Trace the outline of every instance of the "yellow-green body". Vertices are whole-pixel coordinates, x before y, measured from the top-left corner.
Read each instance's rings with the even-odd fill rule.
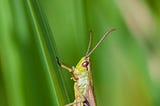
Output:
[[[72,78],[75,82],[74,83],[75,101],[65,106],[96,106],[96,103],[93,89],[92,72],[91,67],[91,63],[89,59],[89,57],[101,43],[109,33],[115,30],[113,27],[112,29],[111,29],[103,35],[103,36],[96,45],[91,51],[89,51],[91,46],[92,34],[92,32],[90,32],[90,39],[86,55],[83,57],[81,59],[76,66],[75,68],[74,66],[71,68],[67,66],[62,63],[60,63],[58,57],[57,59],[57,63],[63,68],[67,70],[71,73],[72,77]]]
[[[74,102],[71,103],[66,105],[67,106],[96,106],[96,104],[93,90],[93,86],[92,75],[90,66],[90,62],[89,57],[85,56],[81,58],[81,59],[76,66],[77,67],[72,66],[72,68],[70,68],[64,65],[59,63],[58,57],[57,60],[58,64],[62,67],[70,72],[72,76],[72,79],[75,81],[74,84],[75,99]]]
[[[74,102],[77,102],[82,100],[83,99],[88,99],[86,98],[85,97],[87,94],[88,89],[90,84],[89,73],[88,69],[91,69],[88,67],[90,67],[88,64],[87,68],[82,66],[82,64],[85,60],[86,62],[86,57],[83,57],[79,62],[75,68],[73,74],[74,72],[75,77],[76,75],[78,79],[76,80],[74,84],[75,98],[76,98]],[[73,105],[75,106],[84,106],[83,103],[85,100],[82,102],[80,102],[76,104]]]
[[[81,58],[81,59],[76,66],[77,67],[72,67],[72,69],[71,70],[63,65],[60,65],[64,68],[70,70],[69,73],[70,71],[72,75],[72,79],[75,81],[74,86],[75,98],[74,102],[67,105],[65,106],[96,106],[95,98],[94,95],[93,90],[92,75],[90,66],[90,62],[89,57],[85,56]]]

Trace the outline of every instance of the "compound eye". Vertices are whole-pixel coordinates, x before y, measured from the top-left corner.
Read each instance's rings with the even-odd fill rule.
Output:
[[[84,67],[87,67],[89,63],[90,62],[86,61],[82,63],[83,68]]]

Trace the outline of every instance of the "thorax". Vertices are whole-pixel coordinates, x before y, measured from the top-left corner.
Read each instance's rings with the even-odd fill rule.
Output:
[[[78,89],[79,92],[85,95],[87,88],[89,85],[89,75],[88,71],[84,71],[86,72],[81,72],[81,73],[77,75],[78,79],[75,83],[75,86],[78,86],[74,88],[77,89]]]

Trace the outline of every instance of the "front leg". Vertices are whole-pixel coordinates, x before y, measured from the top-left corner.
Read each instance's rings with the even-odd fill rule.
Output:
[[[72,68],[69,67],[63,63],[60,62],[58,57],[56,57],[58,65],[63,68],[67,70],[68,70],[68,72],[72,75],[72,79],[75,81],[78,80],[77,76],[74,74],[75,68],[73,65]]]

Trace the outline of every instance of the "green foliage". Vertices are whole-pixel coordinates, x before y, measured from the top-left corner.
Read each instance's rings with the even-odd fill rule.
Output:
[[[113,27],[117,28],[117,31],[111,33],[91,56],[93,74],[93,78],[95,89],[95,93],[98,106],[160,106],[160,81],[160,75],[159,71],[160,67],[160,51],[159,47],[160,43],[160,33],[159,29],[160,24],[159,11],[159,1],[157,0],[138,1],[130,0],[131,1],[123,0],[75,0],[0,0],[0,106],[62,106],[73,101],[74,99],[73,82],[70,78],[70,75],[64,70],[60,70],[56,62],[56,56],[66,63],[75,66],[81,57],[85,55],[89,38],[89,30],[92,29],[93,33],[93,47],[105,32],[109,29]]]

